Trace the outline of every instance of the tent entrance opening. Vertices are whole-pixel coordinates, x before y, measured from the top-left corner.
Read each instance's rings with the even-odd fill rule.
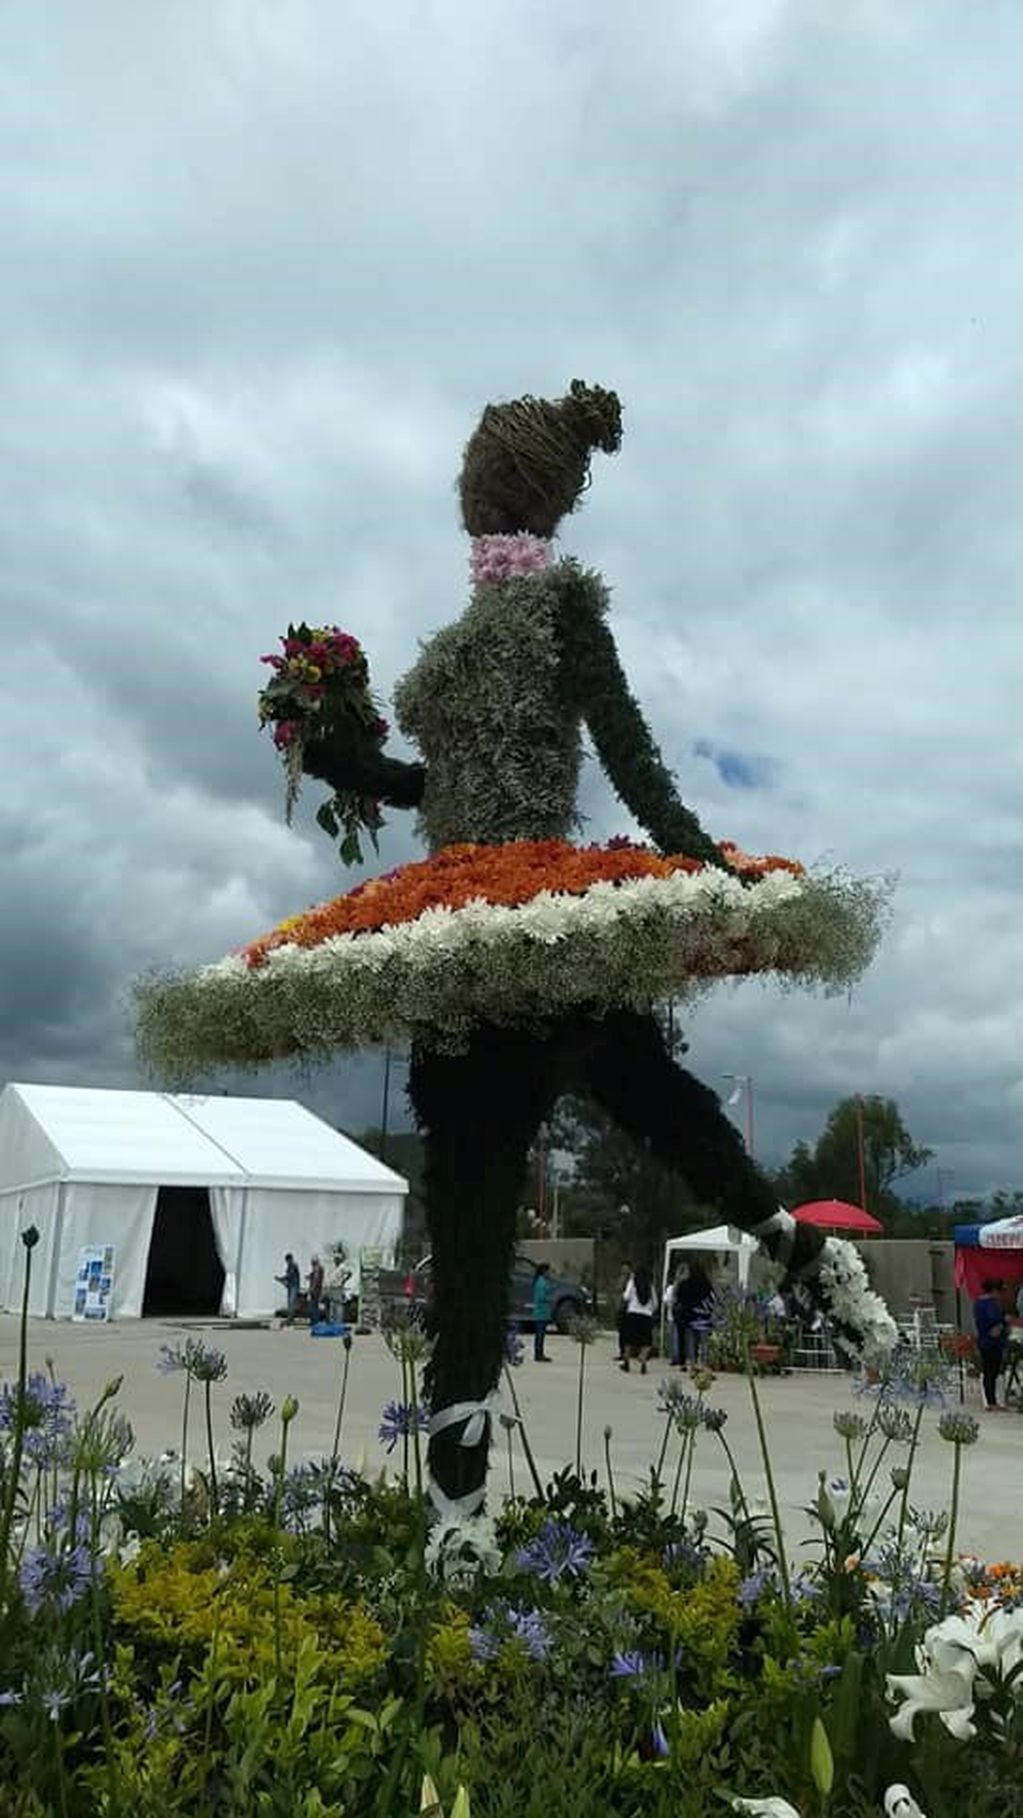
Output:
[[[192,1316],[215,1315],[220,1311],[225,1275],[216,1250],[208,1190],[176,1187],[159,1189],[150,1244],[142,1310],[143,1316],[186,1315]]]

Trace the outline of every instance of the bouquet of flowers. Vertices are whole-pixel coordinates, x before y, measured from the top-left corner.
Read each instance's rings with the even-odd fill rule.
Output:
[[[367,660],[358,639],[336,627],[310,627],[303,623],[289,628],[281,640],[282,654],[267,654],[260,659],[274,674],[257,698],[260,725],[273,725],[273,743],[282,756],[286,777],[286,813],[289,824],[299,790],[304,749],[311,741],[329,740],[352,757],[353,775],[358,773],[359,761],[380,751],[389,731],[371,692]],[[318,809],[316,820],[333,839],[343,834],[341,856],[344,863],[361,861],[360,830],[367,831],[376,847],[376,835],[382,821],[379,802],[353,788],[336,793]]]

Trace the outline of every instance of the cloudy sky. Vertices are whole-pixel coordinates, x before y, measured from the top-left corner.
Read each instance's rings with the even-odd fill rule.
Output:
[[[604,0],[174,0],[50,0],[0,16],[0,611],[8,656],[0,734],[0,1078],[136,1085],[127,988],[150,965],[208,960],[347,881],[313,820],[314,790],[289,832],[274,753],[254,722],[259,662],[291,615],[340,623],[363,637],[385,696],[423,636],[462,610],[466,554],[452,494],[460,447],[488,396],[560,392],[574,375],[618,388],[627,435],[563,540],[612,580],[621,653],[687,797],[719,836],[901,879],[885,949],[852,1001],[800,999],[754,984],[720,991],[693,1017],[691,1062],[711,1082],[727,1069],[754,1076],[759,1152],[775,1162],[850,1090],[895,1095],[917,1140],[933,1145],[947,1198],[1023,1181],[1015,1136],[1023,1108],[1019,581],[1023,565],[1023,237],[1020,233],[1018,89],[1023,19],[1015,0],[647,0],[639,10]],[[368,1056],[299,1088],[311,1103],[355,1127],[378,1115],[380,1059]],[[595,837],[629,827],[591,766],[585,799]],[[388,866],[414,854],[412,829],[395,816],[381,843]],[[290,1075],[268,1073],[246,1090],[294,1090]]]

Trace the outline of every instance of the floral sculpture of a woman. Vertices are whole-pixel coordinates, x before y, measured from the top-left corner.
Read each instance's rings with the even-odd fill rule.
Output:
[[[529,1147],[562,1091],[583,1087],[628,1132],[686,1178],[695,1194],[785,1262],[790,1278],[829,1288],[828,1255],[819,1233],[792,1225],[711,1091],[671,1058],[651,1004],[717,975],[768,970],[844,985],[866,965],[877,935],[878,898],[869,887],[808,878],[786,860],[753,860],[712,840],[679,795],[623,674],[607,621],[608,595],[600,576],[554,554],[551,540],[588,485],[592,452],[619,450],[622,418],[616,394],[576,382],[558,402],[528,398],[487,407],[465,451],[459,489],[475,587],[465,613],[430,639],[394,696],[400,727],[424,760],[408,764],[384,754],[379,736],[351,738],[345,728],[302,740],[301,769],[331,786],[335,800],[371,804],[368,826],[379,824],[379,803],[416,810],[432,859],[357,889],[200,975],[147,986],[142,999],[142,1043],[161,1067],[261,1060],[410,1035],[410,1098],[426,1144],[425,1192],[433,1256],[435,1339],[431,1365],[431,1477],[439,1506],[471,1510],[481,1502],[488,1453],[488,1401],[500,1376],[516,1215]],[[657,848],[573,846],[584,725],[611,784]],[[845,1257],[840,1314],[846,1325],[885,1334],[883,1309],[856,1306],[859,1279]]]

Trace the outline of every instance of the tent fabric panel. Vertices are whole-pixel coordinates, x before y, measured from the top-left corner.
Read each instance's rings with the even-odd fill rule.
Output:
[[[60,1222],[60,1243],[52,1308],[48,1309],[55,1317],[71,1317],[74,1307],[75,1286],[81,1246],[113,1244],[115,1250],[113,1284],[110,1306],[110,1318],[141,1317],[146,1276],[158,1189],[152,1185],[97,1186],[84,1181],[63,1184],[63,1213]]]
[[[955,1256],[955,1273],[956,1285],[964,1290],[970,1301],[981,1295],[984,1280],[999,1279],[1015,1284],[1023,1282],[1023,1250],[1004,1251],[985,1249],[979,1246],[958,1247]]]
[[[59,1172],[82,1180],[104,1175],[124,1183],[143,1181],[157,1184],[206,1186],[213,1181],[238,1179],[240,1171],[213,1141],[177,1110],[173,1101],[158,1093],[16,1083],[8,1088],[60,1158]]]
[[[248,1189],[243,1186],[214,1186],[209,1189],[209,1202],[215,1243],[219,1260],[224,1270],[224,1285],[220,1311],[223,1316],[233,1316],[238,1310],[238,1269]]]
[[[390,1254],[401,1233],[404,1204],[402,1193],[386,1196],[373,1191],[363,1195],[340,1192],[288,1191],[251,1187],[247,1197],[238,1281],[238,1313],[245,1317],[266,1317],[282,1304],[283,1294],[275,1278],[283,1273],[285,1251],[293,1251],[304,1279],[314,1252],[326,1260],[331,1245],[339,1240],[344,1244],[353,1272],[353,1290],[357,1288],[361,1250],[378,1248]]]
[[[15,1193],[4,1193],[0,1201],[0,1305],[5,1311],[20,1312],[22,1300],[26,1251],[20,1240],[21,1232],[33,1224],[39,1232],[41,1240],[33,1250],[29,1310],[33,1317],[43,1317],[49,1310],[49,1297],[53,1260],[53,1245],[61,1192],[61,1183],[54,1179],[27,1187]]]
[[[19,1188],[27,1184],[59,1176],[63,1169],[63,1156],[21,1096],[21,1088],[12,1084],[6,1086],[0,1094],[0,1191],[9,1187]]]
[[[979,1240],[981,1247],[996,1250],[1023,1250],[1023,1217],[1015,1216],[993,1221],[980,1227]]]
[[[295,1100],[181,1095],[173,1101],[183,1115],[235,1160],[238,1170],[260,1186],[286,1187],[298,1182],[316,1189],[389,1194],[407,1192],[407,1183],[389,1167]]]
[[[751,1258],[759,1247],[755,1238],[735,1227],[722,1225],[702,1231],[688,1233],[681,1237],[668,1239],[665,1246],[662,1280],[662,1302],[670,1271],[672,1253],[679,1251],[712,1254],[735,1254],[737,1258],[737,1274],[740,1287],[748,1286]]]

